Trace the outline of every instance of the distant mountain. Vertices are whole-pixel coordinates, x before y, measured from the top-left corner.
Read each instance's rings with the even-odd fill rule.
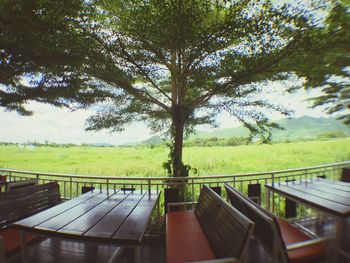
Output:
[[[331,132],[340,132],[350,136],[350,127],[345,125],[339,120],[334,117],[324,118],[316,118],[307,116],[303,116],[298,118],[282,119],[275,122],[285,129],[283,130],[274,129],[272,133],[272,140],[276,141],[287,140],[293,140],[301,138],[310,138],[310,139],[318,137],[320,135]],[[249,135],[249,131],[241,125],[240,127],[214,130],[210,132],[197,131],[188,139],[192,140],[198,138],[210,138],[215,137],[219,138],[240,137],[245,137]],[[165,140],[158,136],[153,136],[145,141],[139,144],[151,145],[162,144]]]
[[[273,139],[276,140],[294,139],[299,138],[314,138],[319,136],[319,135],[331,132],[341,132],[347,135],[350,135],[350,127],[346,125],[341,121],[336,119],[335,117],[323,118],[316,118],[305,116],[293,119],[283,119],[278,122],[277,123],[286,129],[282,130],[277,130],[273,132]]]
[[[165,140],[161,138],[162,137],[155,135],[157,136],[152,136],[152,137],[142,142],[141,144],[148,145],[157,145],[163,143]]]
[[[274,129],[272,133],[272,139],[276,141],[281,140],[285,140],[289,139],[291,140],[299,138],[315,138],[320,135],[329,132],[342,132],[345,134],[350,135],[350,127],[345,125],[334,117],[324,118],[315,118],[307,116],[301,116],[303,117],[288,119],[282,119],[275,122],[285,129],[283,130]],[[223,129],[215,130],[211,132],[204,132],[198,131],[190,137],[190,139],[201,138],[206,138],[215,137],[219,138],[240,137],[249,136],[249,130],[241,126],[236,128]]]

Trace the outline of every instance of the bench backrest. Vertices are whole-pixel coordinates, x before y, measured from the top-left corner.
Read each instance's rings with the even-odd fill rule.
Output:
[[[279,262],[284,263],[289,262],[287,252],[276,217],[266,210],[251,200],[246,197],[236,189],[227,184],[225,184],[227,195],[232,205],[238,209],[242,213],[255,223],[254,231],[253,233],[256,238],[270,255],[273,257],[274,262]]]
[[[233,257],[237,258],[239,262],[245,262],[249,240],[254,226],[253,222],[230,205],[211,189],[204,185],[201,191],[198,203],[195,209],[195,214],[201,226],[216,257],[221,258]]]
[[[8,182],[7,189],[8,191],[12,190],[29,186],[37,185],[39,181],[38,179],[30,179],[32,180],[27,180],[11,182]]]
[[[0,228],[26,217],[39,212],[53,206],[59,202],[60,200],[59,186],[58,183],[53,182],[47,184],[28,186],[26,187],[0,193]]]

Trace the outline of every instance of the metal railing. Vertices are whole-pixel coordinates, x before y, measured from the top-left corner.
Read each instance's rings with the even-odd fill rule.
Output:
[[[82,186],[90,186],[96,189],[109,189],[113,190],[122,188],[127,189],[137,189],[143,191],[147,191],[151,189],[160,191],[175,186],[185,186],[186,195],[186,201],[197,201],[202,184],[206,184],[212,187],[221,187],[223,190],[223,184],[228,183],[247,195],[249,185],[256,184],[260,184],[261,188],[261,193],[260,197],[262,205],[268,207],[269,203],[266,197],[266,193],[264,185],[292,180],[310,179],[319,176],[325,176],[330,179],[339,179],[342,168],[350,166],[350,161],[293,169],[253,173],[248,173],[221,175],[200,176],[180,177],[176,178],[172,177],[113,177],[82,175],[75,175],[37,172],[7,169],[0,169],[0,175],[7,175],[7,181],[16,181],[34,179],[38,179],[39,183],[58,182],[60,186],[61,197],[64,199],[70,199],[81,194],[81,190]],[[226,198],[226,192],[221,194]]]

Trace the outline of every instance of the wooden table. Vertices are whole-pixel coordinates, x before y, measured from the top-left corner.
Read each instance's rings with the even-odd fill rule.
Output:
[[[345,230],[346,223],[350,216],[350,183],[343,182],[324,179],[322,178],[317,178],[307,181],[294,181],[286,183],[279,183],[266,186],[269,192],[277,193],[287,198],[316,210],[324,214],[337,218],[336,231],[336,243],[337,251],[341,251],[341,246],[344,239],[347,234]],[[343,253],[348,254],[344,250]]]
[[[25,232],[31,232],[46,236],[54,236],[82,241],[90,241],[112,243],[121,247],[133,247],[135,250],[135,261],[139,263],[139,249],[147,226],[154,208],[158,203],[158,212],[159,210],[159,199],[160,193],[153,191],[149,192],[113,190],[100,192],[95,190],[63,203],[27,218],[13,224],[13,227],[21,231],[22,247],[22,261],[26,262]],[[118,251],[112,256],[110,262],[112,262],[118,253]]]

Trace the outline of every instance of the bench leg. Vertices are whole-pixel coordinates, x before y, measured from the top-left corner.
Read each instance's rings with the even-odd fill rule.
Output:
[[[334,252],[334,257],[333,262],[338,262],[341,252],[343,244],[345,227],[345,219],[341,218],[338,218],[336,224],[336,241],[335,239],[336,244],[336,248]]]
[[[123,251],[123,248],[121,247],[117,247],[111,256],[108,261],[108,263],[112,263],[116,262]]]
[[[19,231],[20,233],[21,251],[21,255],[22,263],[27,263],[27,248],[26,239],[26,235],[25,231],[21,230]]]
[[[134,249],[134,262],[136,263],[140,263],[140,246],[136,246]]]
[[[6,263],[6,259],[5,246],[3,238],[0,235],[0,262]]]

